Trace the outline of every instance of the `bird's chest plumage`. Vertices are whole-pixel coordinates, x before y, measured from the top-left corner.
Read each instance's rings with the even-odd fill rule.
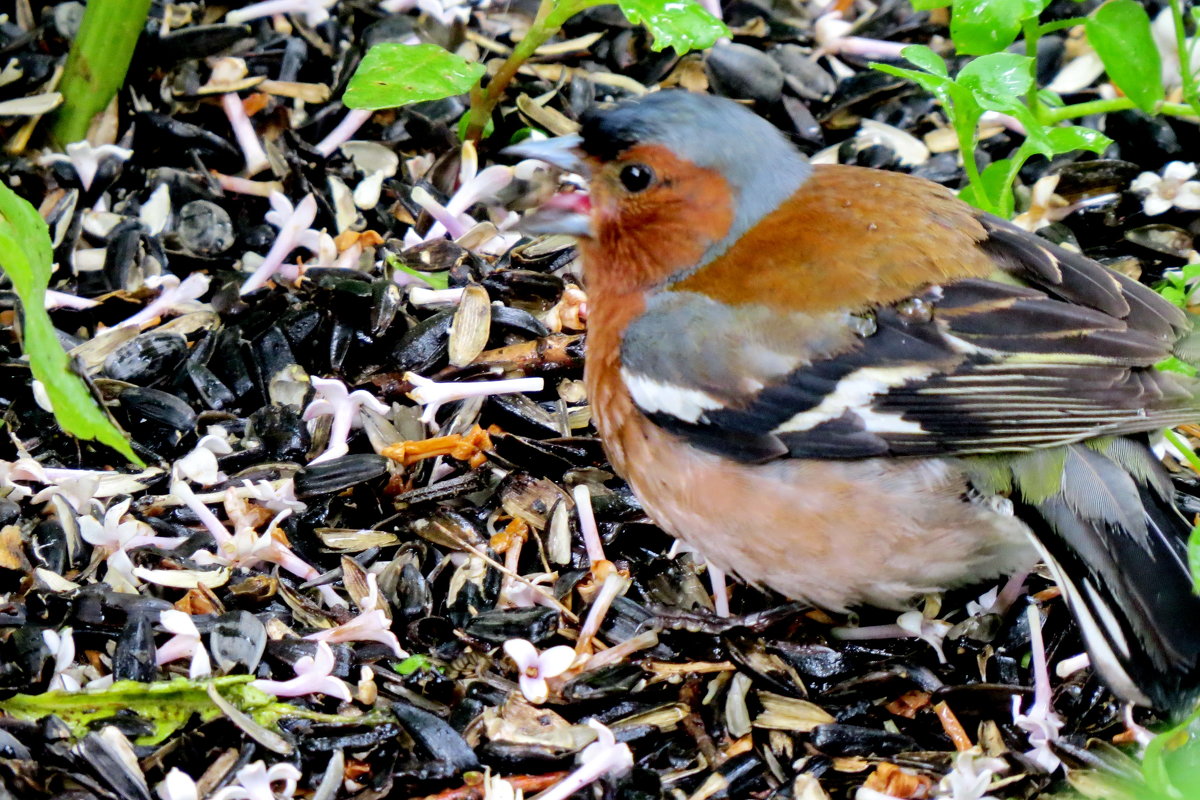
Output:
[[[1027,541],[1024,523],[966,499],[967,483],[957,461],[944,459],[896,461],[868,459],[818,462],[801,459],[783,459],[761,464],[741,463],[701,451],[646,419],[636,407],[620,376],[618,329],[606,325],[606,313],[591,316],[586,380],[594,419],[614,469],[628,481],[652,519],[671,534],[688,542],[713,562],[746,580],[835,611],[862,604],[899,608],[916,595],[1006,574],[1031,565],[1035,557]]]

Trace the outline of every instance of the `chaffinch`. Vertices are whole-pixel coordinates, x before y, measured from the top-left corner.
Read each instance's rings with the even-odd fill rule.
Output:
[[[1174,506],[1172,484],[1146,444],[1146,433],[1200,418],[1200,381],[1155,369],[1191,330],[1187,316],[1142,284],[966,205],[940,185],[907,175],[847,166],[813,166],[771,124],[731,100],[668,90],[587,114],[579,134],[509,149],[589,176],[589,193],[558,195],[531,223],[542,231],[577,235],[589,300],[586,378],[594,417],[612,463],[660,526],[744,580],[835,611],[862,604],[901,609],[918,595],[1029,569],[1040,555],[1047,561],[1078,621],[1096,669],[1120,698],[1162,709],[1180,709],[1195,693],[1200,645],[1200,608],[1184,554],[1188,523]]]

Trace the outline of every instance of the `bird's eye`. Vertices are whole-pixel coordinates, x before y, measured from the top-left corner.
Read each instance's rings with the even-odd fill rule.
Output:
[[[619,179],[623,187],[630,193],[637,193],[643,191],[653,183],[655,176],[654,171],[649,167],[643,164],[630,164],[623,167],[619,175]]]

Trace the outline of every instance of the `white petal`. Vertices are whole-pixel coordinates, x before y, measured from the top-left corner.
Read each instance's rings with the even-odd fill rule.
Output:
[[[576,657],[576,652],[571,646],[561,645],[550,648],[543,652],[538,658],[538,670],[541,677],[546,678],[552,678],[562,674],[570,668]]]
[[[503,645],[504,652],[513,660],[522,676],[528,670],[539,666],[538,652],[532,643],[524,639],[509,639]]]
[[[1143,207],[1144,213],[1150,216],[1157,216],[1169,211],[1172,207],[1171,201],[1156,194],[1152,194],[1143,199]]]
[[[1196,165],[1192,163],[1176,161],[1172,161],[1166,165],[1162,172],[1164,180],[1185,181],[1195,176],[1197,169]]]
[[[545,680],[540,677],[535,678],[522,673],[519,679],[520,688],[522,693],[531,704],[538,705],[545,702],[548,698],[548,688]]]
[[[1175,207],[1185,210],[1200,210],[1200,182],[1192,181],[1188,181],[1182,185],[1178,191],[1174,200]]]

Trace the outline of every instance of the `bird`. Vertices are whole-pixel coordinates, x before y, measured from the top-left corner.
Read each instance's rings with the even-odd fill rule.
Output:
[[[814,165],[771,123],[735,100],[678,89],[660,91],[585,112],[578,133],[509,146],[509,155],[540,159],[586,179],[588,191],[557,194],[527,220],[526,231],[575,235],[588,299],[585,381],[592,413],[609,460],[657,525],[739,579],[837,613],[862,605],[905,610],[919,596],[1030,570],[1040,557],[1047,563],[1077,621],[1095,669],[1118,698],[1175,714],[1190,707],[1200,683],[1200,607],[1185,551],[1190,524],[1177,507],[1172,480],[1147,443],[1156,431],[1200,419],[1200,381],[1155,365],[1188,351],[1191,317],[1141,283],[960,201],[949,188],[911,175],[846,165]]]

